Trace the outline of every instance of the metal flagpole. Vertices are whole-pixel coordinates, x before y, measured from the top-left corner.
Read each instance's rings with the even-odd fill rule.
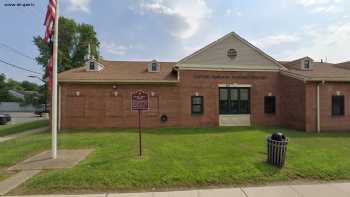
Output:
[[[58,49],[58,30],[59,10],[59,0],[56,0],[56,10],[54,28],[54,33],[53,54],[53,69],[52,76],[53,74],[52,85],[52,97],[51,110],[52,116],[51,114],[52,120],[52,128],[51,126],[52,132],[52,159],[56,159],[57,157],[57,84],[57,69]]]

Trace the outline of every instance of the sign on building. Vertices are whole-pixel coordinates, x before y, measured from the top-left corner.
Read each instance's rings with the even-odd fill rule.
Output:
[[[142,134],[141,127],[142,129],[141,122],[141,111],[146,110],[148,110],[148,105],[149,101],[148,98],[148,94],[143,91],[142,91],[139,90],[131,94],[131,105],[132,111],[138,111],[138,119],[139,137],[139,156],[142,157]]]
[[[148,110],[149,106],[148,107],[149,103],[148,94],[143,91],[139,91],[141,90],[134,92],[131,97],[132,101],[132,111],[147,110]]]

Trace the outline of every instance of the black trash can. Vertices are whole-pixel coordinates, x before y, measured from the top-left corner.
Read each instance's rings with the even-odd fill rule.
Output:
[[[275,132],[277,133],[273,133],[267,140],[267,162],[272,165],[279,167],[283,167],[285,163],[286,155],[288,140],[283,133],[279,132]]]

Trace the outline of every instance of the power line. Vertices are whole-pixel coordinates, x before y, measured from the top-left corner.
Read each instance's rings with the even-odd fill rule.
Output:
[[[42,73],[41,73],[27,69],[21,66],[20,66],[7,62],[0,58],[0,62],[1,62],[8,65],[21,70],[29,72],[40,75],[42,75]]]
[[[23,53],[20,51],[4,43],[0,42],[0,45],[11,50],[13,52],[17,54],[27,58],[34,61],[36,60],[32,57]]]

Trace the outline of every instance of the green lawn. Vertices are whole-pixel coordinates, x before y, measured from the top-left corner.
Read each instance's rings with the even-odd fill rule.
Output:
[[[25,131],[42,127],[48,126],[48,120],[39,120],[35,121],[23,123],[20,123],[12,125],[8,125],[0,126],[0,137],[12,134],[19,133]]]
[[[323,133],[319,135],[293,131],[282,129],[289,138],[290,142],[288,149],[287,162],[286,167],[280,170],[265,163],[266,155],[266,137],[271,134],[272,129],[254,128],[208,128],[206,129],[149,129],[144,131],[144,159],[138,159],[138,139],[137,131],[129,129],[81,130],[70,131],[59,135],[59,147],[67,149],[86,148],[95,148],[94,152],[78,166],[72,169],[48,171],[42,173],[29,181],[15,192],[23,194],[40,193],[94,192],[142,190],[149,190],[154,187],[158,189],[184,187],[197,187],[213,185],[231,185],[262,184],[280,181],[302,180],[331,180],[350,179],[350,133]],[[18,140],[0,143],[0,169],[4,169],[31,155],[50,148],[50,134],[39,134]]]

